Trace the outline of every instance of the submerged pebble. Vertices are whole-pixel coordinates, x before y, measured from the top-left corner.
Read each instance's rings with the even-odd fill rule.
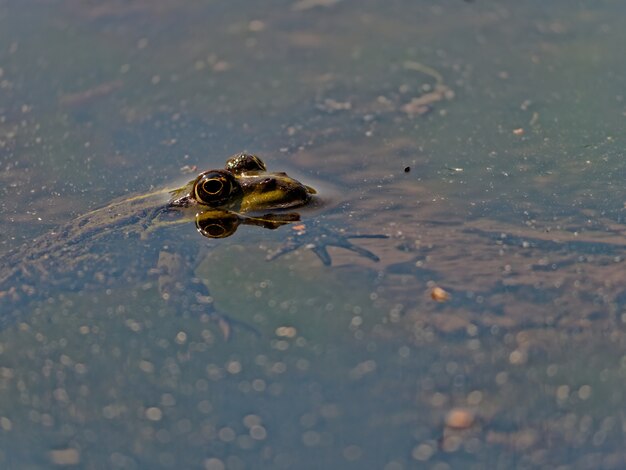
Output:
[[[66,449],[61,449],[53,450],[49,452],[49,458],[52,463],[56,465],[76,465],[80,463],[80,455],[77,449],[68,448]]]
[[[470,410],[462,408],[454,408],[448,412],[445,418],[445,423],[446,427],[454,429],[466,429],[470,427],[474,424],[475,420],[475,414]]]
[[[433,287],[430,294],[432,299],[438,302],[445,302],[449,300],[451,296],[450,295],[447,291],[440,287],[434,286],[436,287]]]

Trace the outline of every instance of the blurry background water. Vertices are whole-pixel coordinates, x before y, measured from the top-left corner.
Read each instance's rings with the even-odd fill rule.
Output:
[[[336,249],[330,268],[305,249],[270,263],[264,257],[285,239],[288,229],[271,232],[250,229],[215,244],[198,269],[220,308],[261,331],[258,338],[244,330],[226,343],[213,328],[162,303],[153,283],[75,292],[61,290],[43,302],[33,302],[23,321],[0,332],[0,467],[5,468],[255,468],[512,468],[517,467],[624,468],[626,346],[625,239],[624,79],[625,5],[619,1],[365,0],[178,1],[170,0],[0,0],[0,252],[5,253],[114,198],[145,191],[181,178],[184,167],[217,168],[229,154],[245,150],[264,156],[271,167],[329,187],[326,223],[349,232],[386,233],[390,239],[361,242],[381,257],[379,264]],[[452,294],[445,303],[430,297],[435,284]],[[180,235],[174,231],[150,239],[157,247]]]

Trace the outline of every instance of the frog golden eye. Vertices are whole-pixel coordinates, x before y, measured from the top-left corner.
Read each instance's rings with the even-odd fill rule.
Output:
[[[234,177],[230,172],[223,170],[213,170],[200,175],[194,184],[193,193],[196,201],[202,204],[209,205],[214,207],[226,204],[239,193],[241,192],[241,187]]]
[[[223,178],[219,177],[217,178],[203,179],[200,183],[201,187],[201,191],[205,194],[210,196],[214,196],[220,194],[224,189],[224,182]]]

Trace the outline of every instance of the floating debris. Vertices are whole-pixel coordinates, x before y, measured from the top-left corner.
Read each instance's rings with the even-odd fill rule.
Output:
[[[454,98],[454,91],[445,84],[442,75],[432,68],[415,61],[407,61],[403,64],[405,69],[412,70],[429,76],[435,79],[436,82],[432,90],[425,93],[418,97],[414,98],[402,107],[402,110],[411,117],[417,115],[424,115],[430,112],[434,103],[444,100],[449,100]]]
[[[275,331],[276,336],[282,337],[293,338],[297,335],[297,331],[296,328],[289,326],[280,326],[282,327],[278,327]]]
[[[318,7],[330,7],[334,5],[341,0],[300,0],[292,5],[292,11],[303,11],[312,9]]]
[[[317,104],[316,107],[318,110],[323,111],[329,113],[333,113],[339,111],[347,111],[352,109],[352,103],[348,101],[340,101],[329,98],[325,98],[322,102]]]
[[[119,80],[115,80],[100,84],[89,89],[81,92],[62,95],[59,99],[60,106],[71,107],[77,107],[106,96],[123,86],[123,82]]]
[[[197,165],[183,165],[179,170],[182,174],[196,173],[198,169]]]
[[[430,293],[432,299],[438,302],[443,302],[441,303],[448,301],[451,297],[449,293],[441,287],[436,286],[434,287],[433,287]]]
[[[447,170],[453,173],[460,173],[464,171],[464,169],[459,167],[446,167]]]

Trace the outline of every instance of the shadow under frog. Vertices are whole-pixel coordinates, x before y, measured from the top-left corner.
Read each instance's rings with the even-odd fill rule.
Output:
[[[119,282],[134,285],[152,275],[157,277],[159,292],[164,300],[175,303],[182,312],[207,316],[216,322],[225,338],[230,338],[233,320],[215,310],[206,285],[194,275],[198,244],[185,239],[176,240],[175,246],[168,244],[162,245],[148,241],[154,231],[195,221],[197,231],[207,238],[216,239],[231,236],[241,224],[273,229],[300,221],[300,214],[288,210],[310,204],[317,191],[281,172],[268,172],[262,160],[253,155],[242,153],[229,157],[224,168],[203,172],[182,187],[172,190],[165,189],[120,200],[83,215],[54,231],[46,234],[7,254],[0,262],[0,327],[4,327],[19,319],[30,300],[45,299],[56,290],[81,290],[93,287],[101,289]],[[369,251],[350,243],[349,238],[385,238],[384,235],[346,235],[324,228],[318,223],[310,227],[298,222],[284,247],[269,255],[268,260],[303,246],[312,249],[326,266],[332,264],[326,246],[342,247],[375,261],[379,258]]]

